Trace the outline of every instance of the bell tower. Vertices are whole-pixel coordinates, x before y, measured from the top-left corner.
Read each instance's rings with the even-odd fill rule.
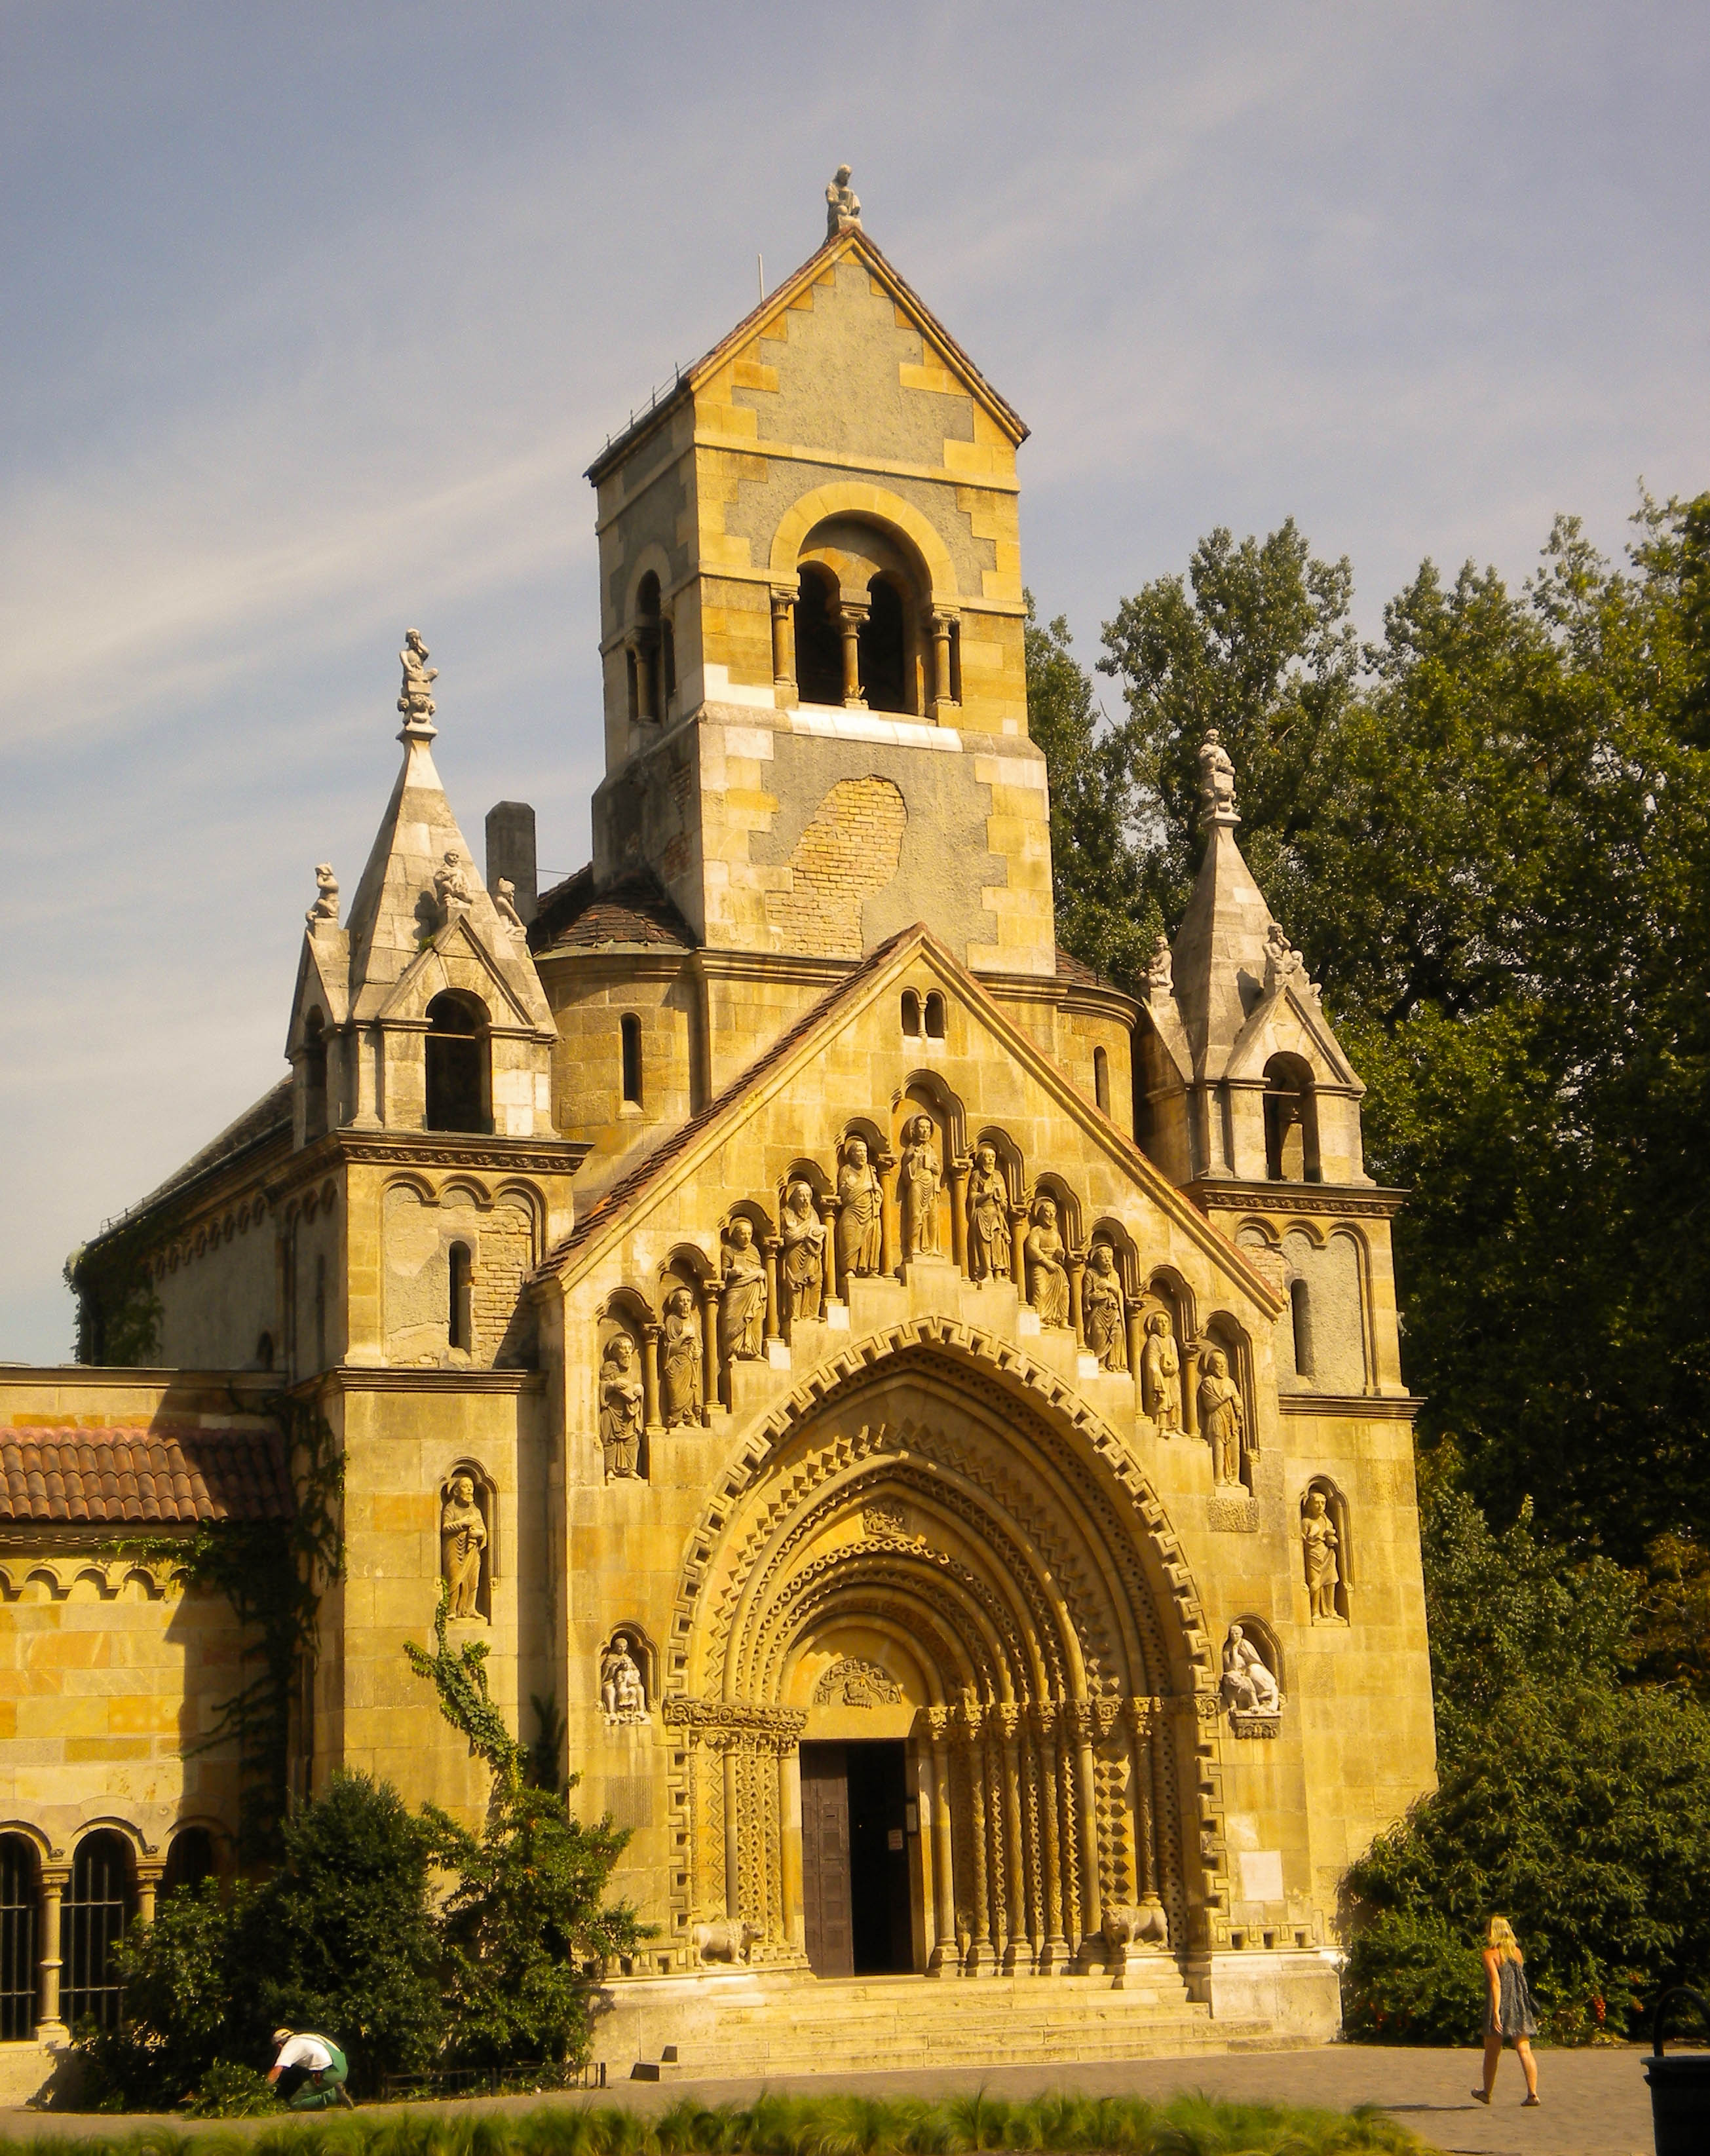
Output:
[[[828,238],[819,250],[606,448],[588,472],[598,495],[606,773],[594,803],[595,885],[607,889],[639,869],[652,872],[700,940],[713,949],[855,959],[913,921],[926,921],[978,970],[1049,976],[1055,968],[1044,757],[1028,739],[1015,452],[1028,430],[865,234],[847,184],[828,191]]]

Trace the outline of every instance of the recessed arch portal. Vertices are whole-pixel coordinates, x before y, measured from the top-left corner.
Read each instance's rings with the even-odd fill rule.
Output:
[[[859,1342],[799,1389],[716,1489],[691,1544],[667,1654],[665,1719],[682,1743],[676,1796],[686,1868],[678,1876],[673,1928],[728,1912],[757,1927],[762,1959],[799,1963],[804,1949],[796,1760],[801,1737],[860,1739],[865,1695],[830,1726],[816,1681],[856,1640],[870,1641],[890,1734],[905,1727],[921,1817],[917,1935],[926,1966],[1028,1971],[1098,1962],[1103,1910],[1158,1897],[1178,1949],[1208,1892],[1196,1756],[1200,1697],[1214,1681],[1196,1596],[1157,1499],[1112,1435],[1042,1367],[967,1327],[930,1319]]]

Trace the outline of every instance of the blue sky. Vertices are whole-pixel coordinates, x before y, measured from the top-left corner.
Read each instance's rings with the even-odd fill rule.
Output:
[[[1619,550],[1641,475],[1661,495],[1710,485],[1710,198],[1702,166],[1710,18],[1702,5],[798,6],[91,5],[0,3],[0,819],[5,838],[0,1357],[54,1362],[70,1353],[64,1253],[163,1176],[277,1076],[302,916],[321,858],[352,885],[394,773],[398,643],[419,624],[440,669],[439,764],[471,841],[496,798],[536,803],[544,868],[580,865],[598,752],[592,496],[580,475],[609,429],[753,304],[757,253],[773,283],[818,244],[830,167],[850,161],[871,233],[1034,429],[1022,454],[1024,568],[1045,612],[1068,613],[1086,660],[1121,595],[1183,562],[1205,530],[1266,531],[1292,513],[1322,554],[1351,556],[1363,627],[1426,554],[1525,576],[1558,509]]]

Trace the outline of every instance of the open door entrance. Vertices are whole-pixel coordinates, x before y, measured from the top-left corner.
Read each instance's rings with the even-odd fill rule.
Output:
[[[811,1969],[819,1976],[909,1973],[913,1965],[906,1814],[906,1743],[892,1741],[804,1744],[801,1748],[804,1912],[806,1951]]]

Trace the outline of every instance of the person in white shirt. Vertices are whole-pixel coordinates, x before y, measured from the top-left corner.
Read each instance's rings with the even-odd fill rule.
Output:
[[[348,2068],[344,2053],[329,2038],[311,2032],[296,2032],[283,2027],[272,2033],[278,2056],[267,2077],[291,2109],[323,2109],[340,2103],[354,2108],[345,2087]]]

